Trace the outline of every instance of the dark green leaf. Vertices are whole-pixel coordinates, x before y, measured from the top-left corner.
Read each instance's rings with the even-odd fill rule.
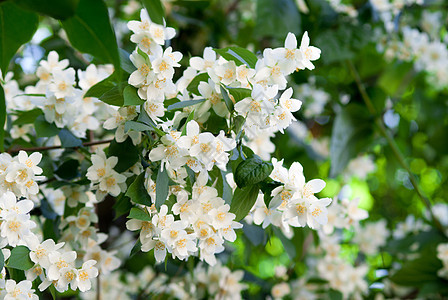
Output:
[[[238,88],[226,87],[228,88],[228,92],[234,97],[235,102],[238,102],[248,97],[251,97],[251,91],[250,89],[242,88]]]
[[[182,108],[191,106],[206,101],[205,99],[199,99],[197,100],[192,100],[180,101],[170,105],[167,108],[168,111],[170,111]]]
[[[373,121],[366,108],[356,104],[350,104],[339,112],[336,117],[333,125],[333,129],[331,138],[330,149],[331,167],[330,176],[335,176],[342,172],[350,160],[367,147],[371,141],[373,130]]]
[[[131,209],[128,218],[133,219],[135,219],[145,221],[151,221],[151,218],[148,213],[139,208],[134,207],[132,208]]]
[[[27,111],[23,111],[17,112],[17,118],[13,123],[13,125],[22,125],[27,124],[34,123],[34,122],[38,116],[42,115],[43,111],[40,109],[37,108],[32,110]]]
[[[139,175],[138,175],[134,181],[129,187],[125,195],[126,196],[130,198],[134,203],[150,206],[152,205],[152,201],[145,187],[145,172],[143,172]]]
[[[72,159],[70,159],[61,164],[54,173],[55,174],[59,177],[65,180],[71,180],[75,178],[80,176],[78,169],[80,165],[78,160]]]
[[[296,257],[297,253],[296,252],[296,248],[290,239],[289,239],[284,235],[280,229],[274,226],[272,226],[275,234],[281,241],[286,252],[292,261]]]
[[[5,261],[4,256],[2,251],[0,251],[0,268],[2,271],[5,264]]]
[[[116,200],[115,204],[113,206],[114,212],[115,210],[115,215],[114,220],[118,219],[121,216],[129,213],[130,209],[133,207],[128,197],[126,197],[121,194]]]
[[[187,124],[192,120],[193,120],[194,116],[194,109],[189,115],[187,118],[187,121],[186,119],[185,125],[182,131],[181,135],[184,136],[186,135]]]
[[[231,100],[227,91],[224,87],[220,86],[221,94],[222,95],[225,102],[226,106],[230,113],[232,113],[234,108],[234,104],[232,100]]]
[[[259,193],[259,187],[256,185],[252,185],[246,187],[242,189],[238,188],[234,191],[234,193],[231,204],[230,211],[236,215],[235,221],[238,221],[246,217],[252,207],[255,203]]]
[[[74,147],[78,147],[82,146],[82,141],[78,138],[75,136],[74,136],[72,132],[65,128],[64,128],[60,130],[58,134],[59,138],[60,138],[62,147],[67,148]]]
[[[137,132],[146,131],[154,131],[153,127],[143,123],[132,121],[127,121],[125,124],[124,132],[126,133],[130,130],[139,131]]]
[[[286,39],[286,33],[291,32],[297,35],[301,29],[301,17],[294,0],[258,0],[256,3],[256,23],[254,31],[255,35],[262,37],[270,36],[282,39]]]
[[[50,137],[54,136],[58,134],[60,129],[58,129],[54,123],[48,123],[45,119],[43,115],[37,117],[34,123],[37,138],[38,137]]]
[[[0,83],[0,151],[3,152],[4,150],[4,137],[5,133],[4,129],[6,120],[6,104],[4,91],[2,86]],[[1,10],[1,6],[0,8]]]
[[[105,93],[109,91],[116,86],[115,82],[114,81],[117,75],[114,73],[108,77],[99,82],[94,85],[85,93],[84,97],[94,97],[98,98],[102,96]]]
[[[168,174],[165,168],[163,170],[159,169],[157,174],[156,183],[156,201],[155,205],[157,210],[159,210],[162,205],[166,200],[168,195],[169,189],[169,179]]]
[[[124,104],[123,90],[126,84],[124,82],[119,85],[113,87],[98,98],[100,100],[108,104],[116,106],[123,106]]]
[[[130,258],[132,257],[141,250],[141,247],[142,245],[139,239],[136,243],[131,250],[129,257]]]
[[[243,231],[245,235],[254,246],[258,246],[264,242],[266,237],[266,233],[264,229],[259,226],[252,224],[246,224],[244,223],[243,227]]]
[[[262,159],[257,156],[247,158],[247,159],[241,163],[237,167],[234,175],[235,177],[235,181],[238,187],[243,188],[249,185],[256,184],[262,181],[268,177],[271,173],[273,169],[272,164],[268,162],[264,162]]]
[[[24,8],[43,14],[47,15],[56,19],[63,20],[73,16],[75,14],[76,8],[80,0],[14,0],[16,4]]]
[[[187,87],[187,91],[188,91],[196,95],[200,95],[198,88],[200,82],[202,81],[207,82],[210,77],[209,76],[207,73],[202,73],[193,78],[193,79]]]
[[[160,0],[142,0],[143,4],[147,10],[150,17],[151,21],[161,25],[164,25],[164,14],[165,16],[164,8]]]
[[[124,102],[124,106],[131,106],[141,105],[145,103],[145,100],[143,100],[138,96],[137,89],[134,87],[129,85],[125,87],[123,93]]]
[[[133,145],[131,138],[128,137],[123,143],[119,143],[114,139],[110,144],[109,149],[108,156],[114,156],[118,157],[118,162],[114,169],[120,173],[125,171],[134,165],[139,159],[139,151],[137,147]]]
[[[61,22],[72,45],[82,52],[88,53],[105,63],[110,63],[114,64],[116,70],[120,70],[120,59],[115,35],[109,20],[107,7],[102,0],[80,0],[74,16]]]
[[[443,267],[442,262],[437,258],[437,254],[436,245],[434,244],[427,247],[420,253],[420,257],[413,260],[407,261],[403,264],[402,268],[393,274],[390,278],[391,281],[399,285],[406,286],[410,286],[414,287],[423,285],[430,282],[438,281],[437,271]]]
[[[8,66],[11,59],[20,47],[31,39],[38,26],[39,20],[38,15],[30,11],[24,10],[11,1],[8,1],[0,3],[0,69],[4,77],[7,72]]]
[[[29,255],[30,250],[27,247],[23,246],[17,246],[12,249],[10,258],[9,258],[7,266],[8,268],[12,268],[20,270],[27,270],[33,267],[34,263],[30,260]]]
[[[120,48],[119,51],[121,66],[122,69],[126,72],[130,74],[134,72],[136,69],[136,67],[135,67],[130,59],[130,54],[125,50]]]
[[[244,64],[251,68],[255,68],[258,59],[257,58],[255,54],[254,54],[250,51],[244,48],[232,46],[233,47],[228,47],[220,49],[212,49],[224,58],[228,60],[234,61],[237,66]]]

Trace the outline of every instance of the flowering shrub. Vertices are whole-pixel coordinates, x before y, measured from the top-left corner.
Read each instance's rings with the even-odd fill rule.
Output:
[[[1,28],[0,35],[1,102],[0,181],[0,296],[5,299],[73,298],[90,299],[144,299],[153,297],[234,299],[258,297],[305,299],[353,299],[379,297],[431,297],[447,295],[448,261],[447,247],[448,205],[441,203],[434,204],[427,197],[444,201],[443,172],[447,167],[442,145],[435,143],[446,125],[446,105],[431,106],[445,121],[432,126],[430,138],[419,131],[419,126],[427,126],[428,113],[416,118],[416,109],[405,106],[415,97],[430,97],[435,104],[447,93],[446,74],[448,54],[441,27],[431,22],[445,18],[447,14],[426,12],[420,28],[413,28],[414,15],[399,19],[408,9],[424,10],[422,1],[370,1],[361,7],[358,2],[282,0],[282,5],[272,0],[208,3],[210,16],[196,15],[201,3],[163,3],[153,0],[110,3],[101,0],[0,2],[0,21],[6,25],[19,18],[20,25]],[[188,26],[208,26],[224,19],[224,31],[208,44]],[[401,143],[413,143],[416,152],[402,154]],[[403,199],[424,203],[409,207]],[[429,139],[427,147],[420,145]]]

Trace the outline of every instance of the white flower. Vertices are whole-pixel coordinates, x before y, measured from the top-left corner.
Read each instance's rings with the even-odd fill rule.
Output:
[[[313,46],[309,46],[310,40],[307,32],[306,30],[302,37],[301,45],[300,46],[300,50],[302,54],[302,63],[304,67],[310,69],[308,70],[312,70],[316,67],[310,62],[320,58],[321,51],[320,49]]]
[[[78,276],[76,277],[77,285],[80,291],[84,292],[91,289],[91,281],[92,279],[97,277],[98,275],[98,269],[93,266],[97,263],[93,260],[89,260],[85,262],[84,262],[81,269],[78,270]]]
[[[57,99],[62,98],[73,96],[75,95],[75,91],[74,87],[75,81],[75,71],[72,67],[63,71],[58,70],[54,72],[53,82],[49,86],[49,90],[54,93],[54,94]]]
[[[4,295],[4,300],[16,300],[21,299],[19,300],[26,299],[37,300],[38,296],[34,294],[35,289],[32,289],[32,282],[27,280],[24,280],[18,283],[11,279],[10,279],[6,281],[5,288],[6,295]]]

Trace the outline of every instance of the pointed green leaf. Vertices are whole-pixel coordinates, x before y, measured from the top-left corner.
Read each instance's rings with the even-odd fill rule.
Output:
[[[143,172],[139,175],[138,175],[134,181],[129,187],[125,195],[126,196],[130,198],[134,203],[150,206],[152,205],[152,201],[145,187],[145,172]]]
[[[235,221],[238,221],[246,217],[252,207],[255,203],[259,193],[259,187],[256,185],[252,185],[246,187],[242,189],[237,187],[233,195],[232,201],[230,207],[230,211],[236,215]]]
[[[63,27],[67,34],[67,36],[72,45],[82,52],[88,53],[105,63],[110,63],[114,64],[116,70],[121,70],[120,60],[116,38],[110,22],[107,7],[102,0],[80,0],[74,16],[61,22]]]

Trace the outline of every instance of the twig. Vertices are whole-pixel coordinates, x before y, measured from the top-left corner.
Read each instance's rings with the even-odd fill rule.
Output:
[[[359,91],[370,113],[375,116],[375,123],[380,130],[380,132],[386,139],[393,152],[399,163],[407,172],[410,180],[417,194],[429,211],[430,214],[436,228],[444,234],[445,234],[442,226],[440,222],[434,214],[432,210],[432,206],[430,200],[425,196],[423,194],[415,176],[408,165],[403,154],[401,152],[393,137],[383,124],[381,117],[377,115],[377,112],[367,92],[355,67],[351,61],[347,61],[347,64],[354,78]]]
[[[71,148],[76,149],[80,148],[79,146],[75,147],[64,147],[61,145],[57,146],[46,146],[38,147],[20,148],[10,149],[6,152],[11,153],[15,153],[21,151],[21,150],[26,151],[34,152],[39,151],[43,151],[59,149],[64,148]],[[95,141],[87,142],[83,143],[82,146],[83,147],[96,145],[109,143],[114,140],[113,139],[109,139],[107,140]]]

